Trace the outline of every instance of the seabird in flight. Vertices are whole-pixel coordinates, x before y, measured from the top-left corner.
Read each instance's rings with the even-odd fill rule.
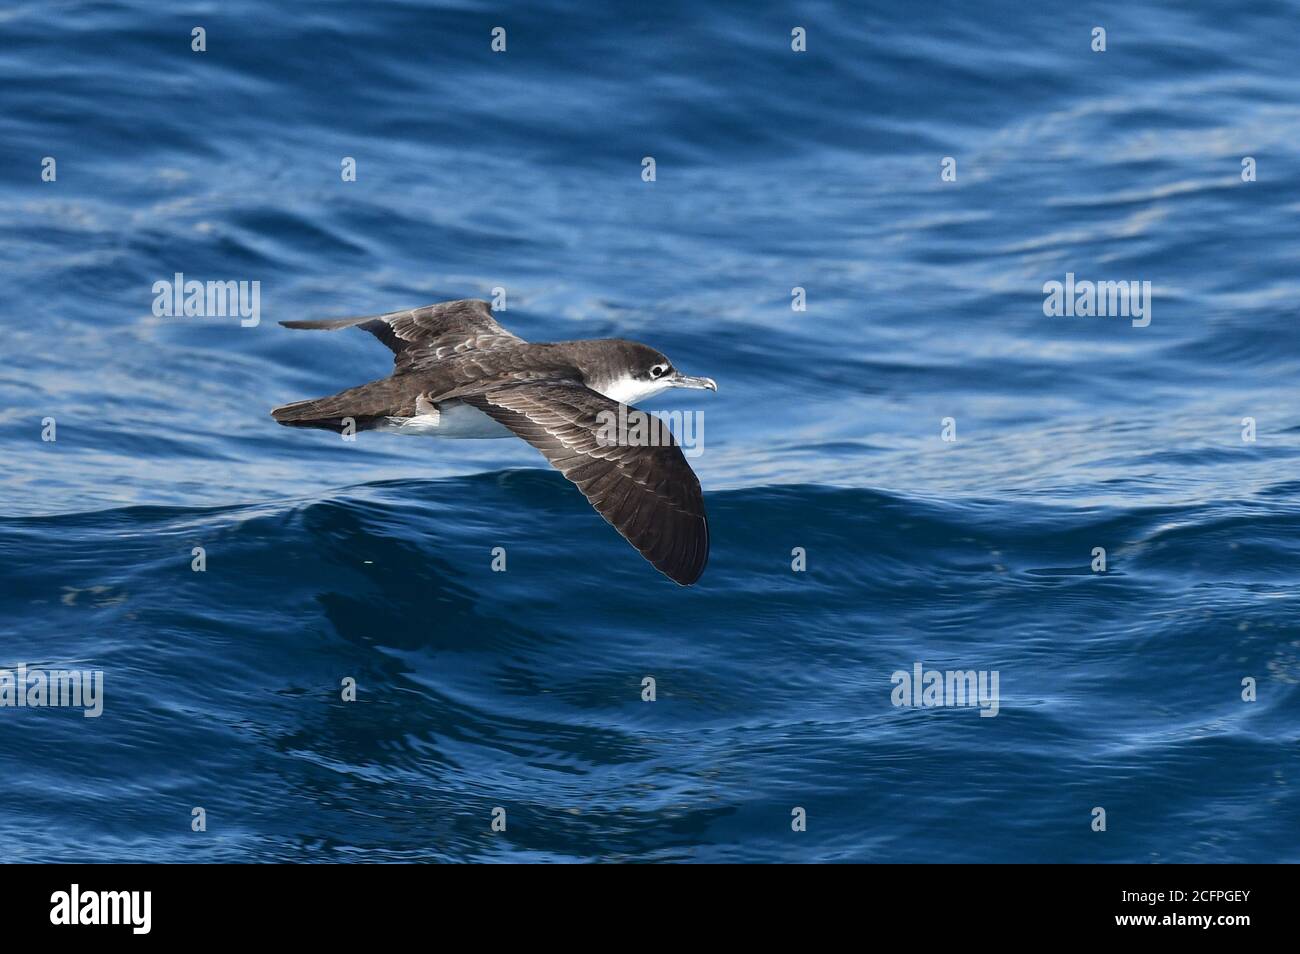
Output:
[[[700,485],[668,427],[657,417],[625,407],[674,387],[718,390],[712,378],[684,376],[659,350],[618,338],[530,344],[499,326],[485,301],[465,299],[376,316],[279,322],[289,328],[334,330],[356,325],[374,335],[395,353],[393,375],[327,397],[288,404],[271,411],[275,420],[284,425],[342,431],[347,427],[455,438],[519,437],[537,448],[650,563],[678,584],[689,585],[699,580],[708,559],[709,534]]]

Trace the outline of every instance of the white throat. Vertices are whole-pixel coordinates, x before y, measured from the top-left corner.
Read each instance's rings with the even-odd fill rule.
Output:
[[[625,404],[633,405],[663,392],[671,387],[671,383],[664,379],[656,380],[637,379],[629,374],[604,386],[599,392],[612,400]]]

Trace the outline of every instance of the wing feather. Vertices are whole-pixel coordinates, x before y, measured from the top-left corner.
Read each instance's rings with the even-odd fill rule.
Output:
[[[363,316],[333,319],[281,321],[282,326],[297,329],[333,330],[356,326],[371,333],[387,346],[395,355],[395,373],[404,373],[470,350],[491,350],[522,344],[523,340],[509,332],[497,323],[487,302],[475,298],[445,302],[374,316]]]

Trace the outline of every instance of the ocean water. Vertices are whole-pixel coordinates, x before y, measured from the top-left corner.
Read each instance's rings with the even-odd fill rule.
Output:
[[[797,4],[265,4],[233,0],[165,9],[140,2],[16,2],[0,12],[0,666],[103,671],[103,711],[0,706],[0,829],[10,861],[858,861],[1216,862],[1300,860],[1300,447],[1298,3]],[[506,289],[505,325],[532,341],[621,335],[648,343],[721,386],[649,405],[701,414],[700,476],[711,521],[712,559],[699,585],[683,590],[655,573],[522,441],[450,442],[282,429],[268,409],[387,375],[389,354],[366,334],[289,332],[277,320],[380,312],[457,297],[488,297]],[[260,320],[155,317],[153,285],[180,272],[188,279],[260,282]],[[1149,321],[1044,314],[1044,282],[1150,281]],[[998,707],[895,706],[894,675],[916,667],[998,674]]]

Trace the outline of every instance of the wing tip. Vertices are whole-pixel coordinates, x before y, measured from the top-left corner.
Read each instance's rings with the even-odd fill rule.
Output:
[[[294,329],[323,330],[333,330],[336,326],[335,321],[330,319],[317,320],[309,319],[300,319],[296,320],[281,320],[277,323],[284,327]]]
[[[707,567],[709,560],[709,543],[706,529],[706,535],[703,541],[703,549],[698,558],[686,561],[678,565],[661,566],[657,564],[652,564],[662,573],[679,586],[688,587],[698,582]]]

